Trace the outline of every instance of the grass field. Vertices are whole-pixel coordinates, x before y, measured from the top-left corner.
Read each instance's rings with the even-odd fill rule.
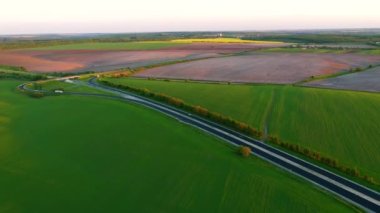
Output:
[[[171,47],[183,44],[183,42],[177,42],[179,43],[167,41],[146,41],[144,42],[105,42],[83,43],[73,44],[59,45],[43,47],[34,48],[30,48],[27,50],[104,50],[152,50],[164,48]]]
[[[352,209],[311,185],[256,158],[245,159],[237,155],[234,149],[214,138],[160,114],[137,106],[110,100],[69,96],[49,97],[34,99],[17,93],[14,88],[22,82],[4,79],[0,84],[0,212],[253,212],[257,211],[274,212],[282,211],[287,212],[346,212]]]
[[[281,44],[284,42],[268,41],[250,40],[244,40],[236,38],[194,38],[190,39],[180,39],[172,40],[172,42],[177,43],[197,43],[201,42],[208,43],[241,43],[264,44]]]
[[[76,84],[62,81],[50,80],[51,81],[38,82],[38,84],[42,90],[53,92],[55,90],[62,90],[65,92],[74,92],[87,93],[106,94],[110,94],[109,92],[82,85],[79,84],[84,84],[83,82],[79,81],[78,80]],[[33,89],[33,83],[27,85],[28,87]]]
[[[23,68],[19,67],[8,66],[4,65],[0,65],[0,79],[5,78],[14,78],[26,80],[35,80],[46,79],[46,76],[40,74],[28,72]]]
[[[178,39],[170,41],[152,41],[130,42],[105,42],[83,43],[73,44],[55,45],[43,47],[29,48],[27,50],[153,50],[165,48],[169,47],[173,47],[186,44],[203,42],[204,43],[235,43],[258,44],[282,44],[282,42],[262,41],[248,40],[244,40],[233,38],[210,38],[208,39]]]
[[[380,55],[380,49],[375,49],[373,50],[366,50],[360,51],[360,53],[372,55]]]
[[[322,53],[320,54],[325,53],[340,54],[349,53],[353,51],[351,50],[343,50],[335,49],[317,48],[267,48],[269,49],[264,49],[258,50],[258,52],[273,53]]]
[[[205,107],[211,111],[218,112],[249,124],[262,130],[267,129],[269,134],[276,135],[288,142],[304,146],[336,159],[347,166],[356,167],[364,173],[374,177],[378,180],[380,179],[380,170],[378,166],[380,159],[378,152],[380,148],[380,121],[380,94],[308,88],[290,86],[268,85],[230,85],[195,83],[188,83],[176,81],[173,82],[120,78],[107,80],[117,83],[126,84],[133,87],[146,88],[152,91],[164,93],[182,99],[188,103]]]

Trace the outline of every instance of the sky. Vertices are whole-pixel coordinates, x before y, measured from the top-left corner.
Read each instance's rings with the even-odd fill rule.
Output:
[[[353,28],[380,28],[380,0],[239,0],[132,0],[4,0],[0,0],[1,9],[0,18],[0,34],[26,34],[49,33],[108,33],[133,32],[182,31],[203,31],[254,30],[310,29]]]

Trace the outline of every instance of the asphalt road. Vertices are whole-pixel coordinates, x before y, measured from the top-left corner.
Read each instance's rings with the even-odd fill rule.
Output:
[[[251,148],[253,154],[302,178],[318,186],[363,209],[368,212],[380,212],[380,194],[377,192],[324,169],[318,166],[303,160],[297,157],[277,149],[263,142],[250,138],[232,130],[212,122],[186,112],[128,92],[99,84],[94,77],[88,83],[88,85],[100,89],[111,92],[116,96],[108,95],[101,95],[81,93],[66,93],[68,94],[97,96],[122,100],[135,103],[158,111],[194,127],[216,136],[234,145],[239,146],[243,145]],[[27,89],[22,84],[19,88]]]

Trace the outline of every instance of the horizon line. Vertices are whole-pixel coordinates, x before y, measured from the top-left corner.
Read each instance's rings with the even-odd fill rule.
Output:
[[[355,27],[335,28],[331,28],[325,27],[327,28],[298,28],[280,29],[276,29],[254,30],[184,30],[162,31],[133,31],[127,32],[129,31],[111,32],[82,32],[78,33],[72,32],[66,32],[58,33],[60,32],[53,33],[55,32],[49,33],[0,33],[0,36],[20,36],[43,35],[76,35],[95,34],[99,35],[104,34],[138,34],[161,33],[187,33],[192,32],[205,33],[210,32],[214,33],[219,32],[223,33],[224,32],[258,32],[256,33],[265,32],[289,32],[312,31],[319,31],[352,30],[363,30],[361,31],[379,30],[380,32],[380,27]]]

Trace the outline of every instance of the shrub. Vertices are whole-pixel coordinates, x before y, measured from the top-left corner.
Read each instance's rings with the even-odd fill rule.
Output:
[[[246,157],[250,156],[251,152],[251,148],[247,146],[241,146],[239,149],[239,154],[244,157]]]

